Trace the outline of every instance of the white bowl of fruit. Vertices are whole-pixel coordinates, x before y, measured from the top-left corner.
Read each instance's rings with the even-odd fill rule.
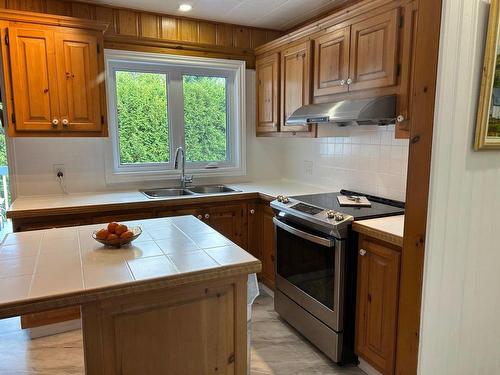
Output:
[[[134,240],[138,238],[142,232],[141,228],[137,226],[138,227],[128,228],[126,225],[115,222],[110,222],[106,227],[96,231],[93,234],[93,238],[97,241],[106,246],[110,247],[119,248],[122,246],[130,244]]]

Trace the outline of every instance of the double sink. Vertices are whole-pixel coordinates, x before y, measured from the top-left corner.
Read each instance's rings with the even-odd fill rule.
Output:
[[[189,196],[198,195],[221,194],[226,193],[239,192],[239,190],[234,189],[225,185],[201,185],[184,188],[164,188],[141,190],[139,191],[147,197],[151,199],[157,199],[171,197]]]

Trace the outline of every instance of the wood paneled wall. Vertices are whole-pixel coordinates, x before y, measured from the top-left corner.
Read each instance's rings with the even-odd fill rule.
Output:
[[[80,2],[57,0],[0,0],[0,7],[9,9],[45,13],[103,21],[110,24],[105,34],[105,42],[107,46],[113,48],[169,52],[177,49],[177,54],[182,53],[207,56],[245,59],[251,67],[254,60],[254,48],[279,37],[284,34],[278,31],[179,17],[163,14],[140,11],[129,9],[89,4]]]

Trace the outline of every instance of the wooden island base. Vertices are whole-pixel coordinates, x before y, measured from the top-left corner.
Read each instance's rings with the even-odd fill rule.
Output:
[[[150,291],[111,298],[86,304],[81,306],[86,375],[131,374],[152,375],[245,374],[247,370],[247,275],[239,277],[200,283],[195,285]]]

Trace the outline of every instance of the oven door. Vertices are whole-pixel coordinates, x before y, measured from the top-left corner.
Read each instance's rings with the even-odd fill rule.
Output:
[[[331,237],[327,237],[308,229],[275,217],[274,222],[276,226],[276,287],[285,295],[332,329],[338,332],[342,330],[343,297],[344,277],[344,253],[345,242]]]

